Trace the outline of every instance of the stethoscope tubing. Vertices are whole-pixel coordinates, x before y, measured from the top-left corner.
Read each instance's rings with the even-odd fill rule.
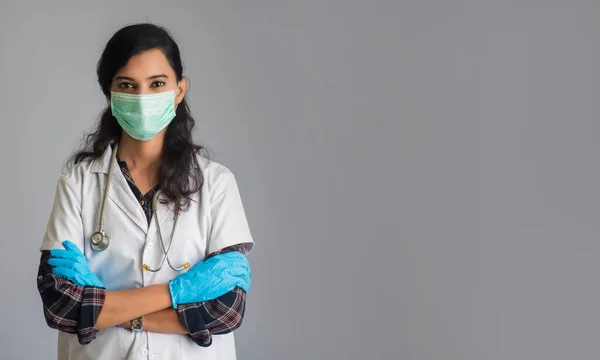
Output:
[[[118,147],[118,143],[116,143],[112,151],[110,164],[108,173],[107,182],[105,186],[100,212],[98,224],[98,231],[93,234],[91,244],[92,249],[96,251],[103,251],[110,245],[110,235],[104,228],[104,219],[106,203],[110,188]],[[157,215],[157,210],[158,196],[161,191],[157,191],[153,197],[152,204],[157,229],[162,248],[163,248],[163,257],[158,268],[154,269],[150,268],[148,264],[143,264],[142,268],[150,272],[159,272],[164,267],[165,259],[170,268],[175,271],[182,271],[190,267],[190,263],[186,262],[180,267],[173,267],[168,256],[169,252],[171,248],[179,216],[179,214],[175,214],[173,228],[170,237],[168,246],[166,248],[163,240],[162,233]],[[102,237],[100,241],[94,241],[99,237],[98,236]]]

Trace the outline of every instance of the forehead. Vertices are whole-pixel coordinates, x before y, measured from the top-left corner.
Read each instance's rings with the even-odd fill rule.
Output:
[[[169,77],[174,76],[174,72],[162,50],[158,49],[151,49],[131,57],[127,63],[114,75],[117,76],[127,76],[133,78],[144,78],[155,75],[162,74],[168,75]]]

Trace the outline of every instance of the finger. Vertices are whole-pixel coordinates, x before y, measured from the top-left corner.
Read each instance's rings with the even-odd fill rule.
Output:
[[[85,258],[82,258],[66,250],[51,250],[51,255],[50,259],[60,259],[68,261],[70,261],[73,263],[78,263],[82,265],[83,266],[87,266],[87,262]]]
[[[228,253],[223,255],[222,253],[223,257],[216,257],[209,259],[207,265],[210,267],[211,271],[217,272],[240,271],[243,269],[249,268],[249,264],[245,258],[242,254],[238,253],[239,255],[234,255],[227,257],[224,256],[232,253]]]
[[[57,249],[51,249],[50,252],[51,256],[55,258],[69,259],[74,260],[77,258],[77,255],[67,250]]]
[[[86,277],[79,275],[81,274],[76,274],[75,277],[75,283],[80,286],[93,286],[90,282]]]
[[[236,286],[241,288],[242,289],[247,293],[249,291],[250,285],[250,280],[248,277],[247,279],[243,278],[239,278],[236,283]]]
[[[236,286],[245,286],[247,283],[243,278],[239,277],[229,277],[222,279],[219,283],[219,288],[223,289],[222,295],[233,290]]]
[[[239,252],[235,251],[230,252],[217,255],[207,260],[214,262],[215,264],[218,263],[224,263],[229,265],[247,262],[247,260],[245,256]]]
[[[59,267],[71,270],[76,274],[82,275],[89,272],[87,265],[68,259],[64,259],[52,258],[48,260],[48,264],[57,267]]]
[[[54,258],[50,258],[47,263],[55,267],[62,267],[66,268],[73,269],[76,262],[70,259]]]
[[[242,266],[236,266],[230,266],[224,270],[224,274],[227,274],[231,276],[235,276],[239,277],[246,276],[250,277],[250,269],[246,267]]]
[[[71,269],[60,267],[55,267],[52,271],[52,273],[56,276],[60,278],[66,279],[71,281],[74,282],[76,275],[75,271]]]
[[[224,254],[222,254],[221,260],[225,261],[229,266],[236,266],[249,267],[249,263],[247,257],[241,253],[236,251],[235,251]]]
[[[68,240],[67,240],[62,243],[65,248],[66,249],[71,252],[75,254],[80,256],[85,257],[85,256],[81,251],[77,245],[76,245],[72,242]]]
[[[96,287],[105,288],[104,284],[96,277],[94,277],[91,282],[90,285]]]

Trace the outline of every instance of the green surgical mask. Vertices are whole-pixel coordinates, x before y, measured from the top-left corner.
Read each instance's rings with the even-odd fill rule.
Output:
[[[129,94],[111,91],[111,108],[112,114],[117,120],[119,124],[132,138],[143,141],[150,140],[168,126],[175,116],[175,91],[171,91],[152,94]]]

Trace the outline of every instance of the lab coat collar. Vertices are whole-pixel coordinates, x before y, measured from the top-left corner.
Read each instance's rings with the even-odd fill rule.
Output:
[[[108,196],[121,210],[125,214],[143,231],[146,233],[148,228],[144,213],[137,200],[119,170],[119,165],[115,162],[111,179],[111,184]],[[101,156],[93,160],[90,171],[94,173],[101,173],[108,174],[112,158],[112,152],[113,148],[109,144]]]
[[[154,219],[149,226],[144,213],[138,202],[122,174],[120,174],[119,165],[115,162],[112,178],[111,185],[108,196],[136,225],[146,233],[156,231]],[[91,165],[91,172],[108,174],[112,155],[112,146],[108,145],[104,152],[99,158],[94,159]],[[161,227],[170,213],[167,206],[157,203],[157,213],[153,216],[157,216]],[[159,198],[162,196],[159,193]]]
[[[109,170],[111,157],[112,153],[112,146],[110,145],[106,147],[106,148],[102,155],[98,158],[94,159],[91,165],[91,172],[98,173],[105,173],[107,174]]]

